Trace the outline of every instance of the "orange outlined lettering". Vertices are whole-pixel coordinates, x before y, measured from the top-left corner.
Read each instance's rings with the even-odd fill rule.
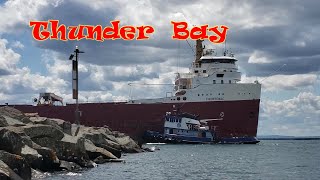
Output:
[[[69,26],[67,27],[63,24],[59,25],[59,20],[49,20],[47,21],[30,21],[29,25],[32,29],[32,35],[35,40],[42,41],[47,40],[48,38],[56,40],[61,40],[65,41],[70,40],[77,40],[86,39],[99,41],[120,39],[127,40],[144,40],[149,39],[149,35],[155,32],[155,29],[151,26],[148,25],[144,26],[132,26],[128,25],[120,27],[120,21],[118,20],[110,21],[111,26],[102,27],[101,25],[87,25]],[[213,43],[223,43],[226,38],[228,27],[224,25],[219,26],[209,27],[209,25],[195,26],[188,30],[188,22],[178,22],[170,21],[173,26],[173,32],[172,39],[185,40],[189,38],[193,40],[202,39],[202,40],[207,39]],[[49,25],[52,28],[48,29]]]
[[[32,32],[33,38],[39,41],[43,41],[48,39],[50,35],[50,33],[51,32],[47,31],[48,26],[48,22],[46,21],[30,21],[29,24],[30,27],[32,27]]]

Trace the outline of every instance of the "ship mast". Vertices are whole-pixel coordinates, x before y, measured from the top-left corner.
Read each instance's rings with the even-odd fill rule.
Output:
[[[195,63],[197,63],[201,60],[200,59],[203,55],[203,51],[204,47],[203,49],[202,44],[203,40],[199,39],[197,40],[196,41],[196,56]]]

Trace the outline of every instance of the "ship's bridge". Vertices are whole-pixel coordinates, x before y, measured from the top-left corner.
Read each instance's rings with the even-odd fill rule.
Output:
[[[237,59],[232,56],[234,55],[224,56],[215,56],[208,54],[201,57],[200,59],[193,62],[189,73],[178,73],[176,77],[175,83],[175,87],[176,95],[180,95],[181,93],[185,94],[186,90],[195,88],[200,85],[217,84],[232,84],[236,83],[241,80],[241,74],[238,70],[236,63]]]

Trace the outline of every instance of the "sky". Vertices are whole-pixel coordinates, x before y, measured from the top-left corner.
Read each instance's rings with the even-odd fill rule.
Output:
[[[320,2],[316,0],[279,0],[262,1],[256,0],[245,1],[219,0],[180,1],[176,0],[123,0],[97,0],[93,1],[81,0],[12,0],[6,1],[0,0],[0,104],[32,104],[33,98],[38,97],[40,92],[52,92],[63,97],[66,102],[72,102],[71,77],[71,63],[68,59],[77,44],[85,53],[79,57],[79,90],[80,102],[92,102],[123,101],[132,98],[148,98],[165,96],[167,92],[172,91],[172,86],[140,86],[141,83],[166,84],[173,83],[176,72],[188,72],[190,65],[194,59],[194,54],[186,41],[171,40],[172,28],[171,21],[184,21],[191,25],[201,26],[208,23],[210,26],[225,25],[229,27],[227,38],[227,48],[234,53],[238,60],[239,69],[242,73],[242,82],[252,82],[258,79],[262,84],[262,91],[258,135],[265,135],[275,134],[280,135],[309,136],[320,136],[320,13],[319,9]],[[46,21],[50,19],[55,19],[68,26],[81,24],[110,26],[110,21],[120,20],[120,25],[152,25],[156,31],[151,35],[149,40],[141,41],[108,40],[103,42],[89,40],[71,41],[59,41],[55,40],[37,41],[33,39],[29,25],[29,21]],[[205,40],[206,47],[213,48],[219,53],[223,52],[224,44],[214,44]],[[189,40],[192,47],[196,44]],[[136,83],[131,87],[127,83]]]

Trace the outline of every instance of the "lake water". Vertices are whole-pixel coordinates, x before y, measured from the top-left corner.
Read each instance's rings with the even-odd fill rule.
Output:
[[[62,180],[71,179],[81,179],[85,180],[94,179],[187,179],[291,179],[320,179],[320,140],[265,140],[256,145],[157,145],[160,149],[159,151],[136,154],[130,154],[122,157],[127,161],[124,163],[111,163],[99,165],[98,167],[78,173],[53,174],[46,179]]]

